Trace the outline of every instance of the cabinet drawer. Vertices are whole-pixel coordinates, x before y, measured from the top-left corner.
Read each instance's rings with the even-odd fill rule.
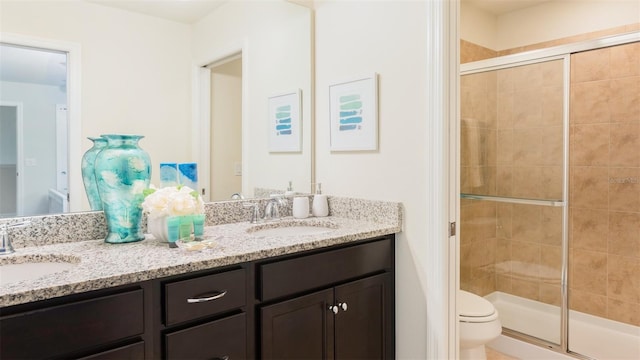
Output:
[[[246,326],[246,315],[243,313],[189,328],[184,330],[173,332],[165,335],[165,353],[167,359],[228,359],[230,360],[246,358],[246,341],[247,337]]]
[[[0,358],[4,359],[25,358],[51,358],[78,351],[121,339],[142,334],[144,330],[143,313],[143,289],[138,289],[128,292],[104,296],[41,309],[5,317],[0,320],[0,336],[2,343],[0,350]]]
[[[171,325],[241,307],[246,304],[246,275],[244,269],[231,271],[168,283],[164,285],[165,301],[165,325]]]
[[[260,265],[259,270],[261,285],[259,291],[260,300],[265,301],[288,295],[319,288],[384,270],[391,269],[393,262],[392,242],[389,238],[378,241],[349,247],[266,264]]]
[[[120,347],[114,349],[89,356],[81,358],[81,360],[133,360],[144,359],[145,350],[144,346],[144,342],[141,341],[136,343]]]

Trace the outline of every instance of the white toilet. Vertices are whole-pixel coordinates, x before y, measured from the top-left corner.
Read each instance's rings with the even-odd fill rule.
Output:
[[[491,302],[477,295],[463,290],[459,290],[458,297],[458,311],[460,342],[460,347],[459,360],[467,359],[482,360],[486,359],[485,348],[485,344],[495,339],[501,334],[502,328],[497,311]]]

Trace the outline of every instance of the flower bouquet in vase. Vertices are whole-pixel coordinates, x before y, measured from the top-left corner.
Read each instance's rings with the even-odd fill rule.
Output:
[[[202,239],[205,215],[204,214],[204,202],[198,192],[186,186],[181,185],[164,187],[158,189],[152,185],[143,192],[145,196],[142,207],[147,216],[147,231],[160,241],[167,242],[173,246],[177,240],[184,242]]]

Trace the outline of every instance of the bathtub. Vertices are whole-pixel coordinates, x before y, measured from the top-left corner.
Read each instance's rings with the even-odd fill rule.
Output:
[[[635,360],[640,359],[640,327],[602,318],[571,310],[569,314],[569,347],[570,351],[596,359],[609,360]],[[500,292],[495,292],[485,297],[492,302],[498,311],[503,327],[518,331],[556,344],[560,344],[560,308],[555,306]],[[524,360],[531,359],[573,359],[564,355],[502,335],[500,338],[487,345],[498,351]]]

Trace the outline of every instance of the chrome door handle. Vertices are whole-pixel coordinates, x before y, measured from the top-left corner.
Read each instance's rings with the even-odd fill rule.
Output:
[[[219,299],[223,297],[227,294],[227,290],[222,290],[224,291],[213,294],[205,294],[204,297],[195,298],[191,298],[187,299],[187,303],[199,303],[206,302]]]
[[[335,305],[329,305],[328,308],[328,310],[332,311],[334,314],[338,314],[339,310],[339,307]]]
[[[341,308],[342,311],[347,311],[348,307],[347,303],[344,303],[342,302],[337,305]]]

